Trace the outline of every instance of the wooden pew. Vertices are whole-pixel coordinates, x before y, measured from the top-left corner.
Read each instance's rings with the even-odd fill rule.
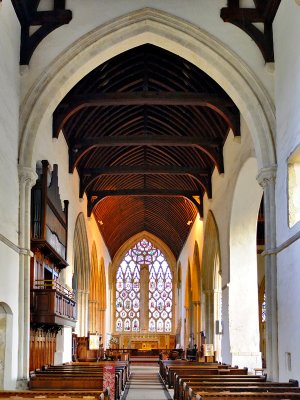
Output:
[[[179,399],[184,396],[181,394],[188,391],[188,386],[201,386],[202,384],[221,385],[221,386],[245,384],[254,385],[261,384],[266,382],[266,376],[243,375],[218,375],[212,376],[180,374],[175,376],[174,395],[174,399]]]
[[[56,366],[45,366],[42,370],[38,370],[31,374],[31,378],[29,384],[30,389],[43,390],[51,389],[62,390],[77,390],[81,389],[90,390],[103,389],[103,367],[108,363],[69,363]],[[129,373],[128,362],[109,363],[109,365],[114,364],[116,368],[115,375],[115,400],[119,399],[127,381]]]
[[[212,392],[210,393],[204,392],[200,393],[197,393],[194,399],[199,400],[231,400],[229,399],[238,400],[281,400],[285,399],[294,400],[300,399],[300,394],[296,393],[269,393],[265,392],[265,393],[259,392],[261,393],[247,392],[240,393],[228,392]]]
[[[44,398],[53,400],[57,399],[62,400],[62,396],[63,397],[78,399],[86,399],[87,397],[92,400],[93,398],[99,400],[99,399],[104,400],[111,400],[107,390],[95,391],[96,390],[88,391],[84,390],[74,391],[66,390],[68,391],[58,390],[60,391],[51,390],[53,391],[45,390],[41,391],[41,390],[36,391],[32,390],[0,390],[0,398],[3,399],[23,398],[28,400],[29,399],[35,399],[43,397]]]
[[[230,366],[226,364],[215,363],[217,362],[210,363],[204,362],[193,362],[185,360],[160,360],[159,362],[159,366],[160,374],[165,383],[167,380],[167,370],[169,366],[190,366],[188,367],[195,366],[204,366],[208,368],[213,367],[219,367],[226,368]]]
[[[187,367],[189,366],[176,367],[170,366],[172,367],[168,367],[167,380],[168,388],[173,388],[175,384],[175,375],[193,375],[191,374],[198,375],[221,375],[248,376],[247,373],[248,372],[247,368],[241,368],[243,369],[235,368],[222,369],[216,368],[206,368],[202,366],[195,366]]]
[[[202,382],[184,383],[183,388],[183,392],[179,398],[182,400],[186,400],[195,399],[196,395],[202,392],[246,392],[275,392],[279,393],[284,392],[292,392],[300,394],[300,389],[297,381],[292,380],[288,382],[271,382],[267,381],[263,382],[255,382],[243,380],[242,382],[217,382]]]
[[[103,367],[109,363],[105,362],[93,362],[95,363],[87,362],[77,362],[75,363],[69,363],[61,365],[53,366],[45,366],[43,370],[50,371],[63,371],[67,372],[68,371],[73,372],[80,371],[84,373],[95,372],[93,371],[99,370],[103,371]],[[110,362],[109,365],[115,366],[116,374],[120,374],[120,379],[121,389],[124,390],[126,383],[129,378],[130,372],[130,364],[126,361],[118,361],[114,362]]]

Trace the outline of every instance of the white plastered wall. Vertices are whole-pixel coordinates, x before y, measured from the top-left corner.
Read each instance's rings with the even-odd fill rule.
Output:
[[[278,172],[276,181],[277,223],[277,246],[281,250],[277,255],[278,269],[278,318],[279,332],[278,336],[280,375],[280,380],[286,380],[290,378],[300,379],[300,343],[299,339],[300,331],[299,309],[300,305],[300,271],[299,266],[300,244],[300,223],[298,222],[290,229],[288,225],[288,203],[287,160],[292,153],[300,144],[300,56],[299,49],[300,27],[299,21],[300,17],[300,8],[295,1],[282,1],[274,23],[275,55],[276,65],[275,74],[276,90],[277,144]],[[290,369],[288,363],[288,353],[290,353],[291,361]],[[283,249],[286,244],[287,248]]]
[[[1,140],[0,151],[0,278],[0,301],[6,304],[11,311],[8,315],[9,320],[10,332],[6,335],[5,344],[4,388],[11,389],[15,387],[17,377],[18,327],[18,306],[19,278],[18,218],[19,196],[18,171],[17,166],[19,131],[19,103],[20,93],[19,60],[20,27],[10,0],[5,0],[0,3],[0,121],[0,136]]]

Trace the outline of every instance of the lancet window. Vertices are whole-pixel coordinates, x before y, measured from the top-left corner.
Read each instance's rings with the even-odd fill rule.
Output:
[[[128,251],[118,267],[116,274],[116,324],[115,328],[117,332],[136,332],[143,331],[169,333],[172,331],[173,290],[172,273],[169,265],[163,253],[148,240],[142,239]]]

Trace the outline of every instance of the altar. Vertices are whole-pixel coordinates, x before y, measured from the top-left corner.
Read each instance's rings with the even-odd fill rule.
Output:
[[[139,334],[135,333],[128,334],[114,335],[114,338],[116,338],[120,348],[133,349],[143,350],[162,349],[168,348],[169,349],[175,347],[175,335],[168,334],[150,333],[141,333]]]

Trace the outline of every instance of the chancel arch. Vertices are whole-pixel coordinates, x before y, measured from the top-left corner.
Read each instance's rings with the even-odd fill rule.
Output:
[[[112,330],[114,334],[114,341],[121,347],[143,349],[174,347],[176,327],[175,325],[177,272],[175,258],[169,248],[159,239],[148,232],[144,231],[136,235],[124,244],[114,258],[112,265],[112,287],[113,301]]]
[[[77,320],[76,333],[80,336],[87,336],[88,330],[88,299],[90,276],[90,262],[88,241],[84,217],[83,213],[80,213],[77,219],[75,227],[74,240],[73,249],[74,247],[74,264],[73,281],[72,285],[76,297],[77,309]]]
[[[233,364],[245,365],[250,368],[261,363],[261,355],[259,348],[258,294],[257,285],[257,219],[262,196],[262,189],[256,181],[257,171],[257,163],[255,158],[249,158],[244,164],[240,171],[236,182],[232,204],[230,227],[230,273],[229,296],[229,324],[231,355]],[[247,293],[244,292],[247,287]]]
[[[203,306],[202,308],[204,313],[203,324],[207,343],[213,344],[218,360],[221,360],[221,338],[220,334],[222,333],[221,309],[222,289],[222,275],[220,251],[219,234],[217,225],[212,211],[209,211],[207,217],[205,228],[203,253],[202,272],[202,290]]]
[[[261,180],[269,182],[268,177],[274,174],[276,161],[272,131],[275,131],[274,107],[270,98],[257,78],[237,55],[222,43],[203,30],[184,20],[167,13],[149,8],[145,8],[115,19],[111,22],[99,27],[85,35],[60,54],[47,69],[47,74],[42,74],[33,84],[28,95],[24,95],[24,101],[21,106],[19,160],[20,168],[28,168],[30,173],[34,160],[34,153],[36,137],[42,134],[42,127],[48,124],[56,107],[62,99],[79,80],[97,66],[111,58],[131,48],[147,43],[161,47],[177,54],[194,64],[211,76],[229,95],[239,109],[253,139],[258,165],[261,170]],[[271,193],[268,197],[270,206],[266,213],[266,241],[269,249],[274,249],[275,223],[268,223],[274,219],[271,211],[275,209],[274,204],[274,191],[272,186],[265,189]],[[20,216],[20,237],[26,237],[29,231],[29,226],[22,224],[22,215],[29,214],[29,210],[24,207]],[[277,336],[269,334],[271,345],[277,346]],[[24,256],[24,265],[29,261]],[[25,190],[20,186],[21,195]],[[270,257],[269,265],[274,264]]]

